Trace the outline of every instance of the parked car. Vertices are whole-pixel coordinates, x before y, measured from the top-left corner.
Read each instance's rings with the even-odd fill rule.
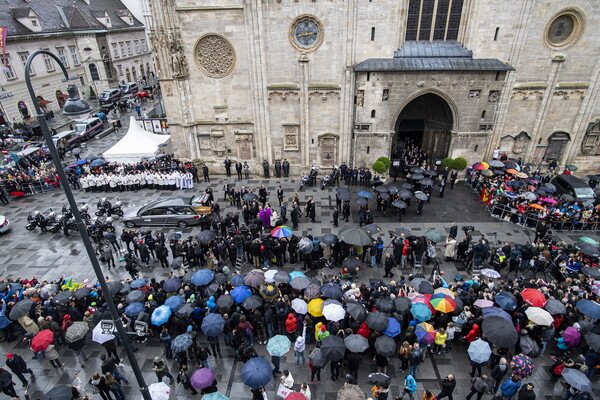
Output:
[[[61,142],[65,145],[65,149],[69,150],[77,146],[80,142],[81,138],[75,130],[67,130],[69,131],[60,132],[52,137],[55,147],[59,148],[59,142]],[[45,142],[43,143],[41,151],[46,154],[49,150]]]
[[[579,178],[572,175],[558,175],[550,181],[557,187],[557,192],[560,194],[564,193],[572,196],[578,201],[595,200],[595,195],[594,190],[590,187],[588,183]]]
[[[75,126],[75,131],[80,138],[84,141],[88,140],[95,135],[103,131],[104,127],[103,121],[96,117],[91,118],[78,122]]]
[[[8,218],[2,215],[0,215],[0,234],[8,232],[11,228]]]
[[[126,226],[130,228],[137,226],[177,226],[181,228],[200,224],[210,217],[206,214],[206,209],[202,206],[197,207],[193,205],[190,198],[171,198],[173,199],[161,200],[142,206],[133,208],[126,211],[123,217],[123,221]]]
[[[120,91],[121,95],[138,92],[139,91],[138,86],[136,82],[127,82],[120,85]]]
[[[106,104],[113,103],[119,100],[121,96],[121,94],[120,89],[110,89],[102,92],[99,97],[99,101],[100,105]]]

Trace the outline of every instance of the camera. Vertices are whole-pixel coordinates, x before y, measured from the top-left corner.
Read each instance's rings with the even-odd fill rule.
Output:
[[[470,232],[471,232],[475,230],[473,226],[463,226],[462,229],[467,236]]]

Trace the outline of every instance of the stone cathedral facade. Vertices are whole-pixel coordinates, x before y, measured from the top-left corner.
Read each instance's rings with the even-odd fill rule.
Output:
[[[152,0],[153,30],[151,36],[157,74],[161,83],[175,151],[179,157],[219,162],[225,157],[248,162],[256,169],[264,161],[288,160],[298,173],[312,165],[323,167],[344,163],[369,167],[379,156],[391,156],[409,140],[418,143],[435,158],[464,156],[471,162],[490,159],[496,146],[513,157],[538,164],[555,157],[562,165],[575,164],[582,170],[598,170],[600,150],[600,27],[600,0],[181,0]]]

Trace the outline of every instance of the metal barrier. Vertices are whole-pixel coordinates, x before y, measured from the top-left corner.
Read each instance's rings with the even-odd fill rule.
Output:
[[[52,191],[61,190],[59,183],[56,187],[53,183],[47,183],[43,181],[35,181],[37,182],[24,183],[20,183],[16,186],[12,186],[1,185],[0,187],[10,199],[11,196],[10,193],[15,192],[23,192],[26,196],[31,195],[50,192]]]

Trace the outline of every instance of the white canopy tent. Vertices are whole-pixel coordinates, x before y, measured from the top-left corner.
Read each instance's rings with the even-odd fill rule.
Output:
[[[170,145],[170,135],[160,135],[149,132],[145,130],[141,127],[133,116],[131,116],[128,132],[121,140],[103,154],[104,158],[109,162],[128,163],[137,163],[143,158],[150,158],[161,152],[168,153],[168,148]]]

